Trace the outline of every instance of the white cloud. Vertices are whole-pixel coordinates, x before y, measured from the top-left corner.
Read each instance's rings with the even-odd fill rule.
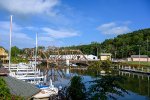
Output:
[[[40,28],[32,26],[22,26],[13,22],[13,27],[12,31],[13,29],[12,36],[12,45],[15,46],[13,45],[20,47],[18,48],[30,47],[34,47],[35,45],[35,39],[34,35],[28,33],[31,31],[32,32],[37,32],[37,29],[39,33],[38,38],[38,44],[41,45],[45,46],[54,45],[60,45],[60,42],[62,45],[62,43],[61,39],[66,38],[77,36],[79,35],[78,32],[72,30],[62,29],[56,30],[46,27]],[[1,45],[8,49],[9,47],[9,32],[10,22],[4,21],[0,21],[0,45]]]
[[[65,29],[61,30],[55,30],[51,28],[45,27],[41,29],[43,30],[43,31],[51,37],[54,38],[66,38],[70,37],[79,36],[78,32],[70,30],[63,30]]]
[[[53,10],[54,7],[59,4],[59,0],[0,0],[0,7],[5,9],[10,12],[14,13],[23,14],[37,14],[46,13],[52,15],[56,14],[55,13]]]
[[[11,29],[10,28],[10,22],[8,21],[0,21],[0,29],[7,30]],[[12,25],[13,29],[13,31],[18,31],[22,29],[23,28],[18,25],[14,23]]]
[[[22,31],[23,29],[24,28],[19,25],[15,23],[13,23],[12,28],[12,45],[15,45],[21,48],[26,47],[32,47],[34,45],[33,42],[34,40],[26,34],[23,32]],[[10,27],[10,22],[6,21],[0,21],[0,45],[1,45],[8,49],[9,47],[9,35],[10,31],[9,33]]]
[[[97,30],[98,30],[103,34],[121,34],[126,33],[131,31],[130,28],[129,28],[127,23],[126,22],[122,23],[118,23],[113,22],[109,23],[103,24],[99,26],[98,26]]]

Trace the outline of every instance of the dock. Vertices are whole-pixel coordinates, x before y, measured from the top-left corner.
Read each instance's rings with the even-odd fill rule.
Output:
[[[142,67],[135,68],[135,67],[128,66],[124,66],[120,67],[119,65],[119,70],[122,71],[136,73],[145,74],[150,75],[150,68]]]

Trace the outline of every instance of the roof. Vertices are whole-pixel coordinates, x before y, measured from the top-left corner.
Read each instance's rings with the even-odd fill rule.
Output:
[[[147,58],[149,56],[145,55],[131,55],[131,58]]]
[[[3,75],[8,75],[9,71],[3,67],[1,67],[0,70],[0,76]]]
[[[34,95],[40,92],[40,89],[29,83],[25,82],[21,80],[19,80],[10,76],[6,76],[8,77],[3,77],[3,78],[5,81],[7,85],[10,90],[10,92],[11,94],[23,97],[26,99],[30,98]]]
[[[99,55],[104,56],[111,56],[113,54],[109,53],[102,53]]]

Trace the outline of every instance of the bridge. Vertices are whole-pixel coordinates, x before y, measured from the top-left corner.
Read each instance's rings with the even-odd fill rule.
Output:
[[[37,61],[47,62],[47,66],[49,62],[50,63],[58,65],[57,66],[65,64],[69,66],[71,64],[75,64],[79,63],[83,64],[88,65],[88,61],[89,61],[86,56],[88,55],[84,55],[80,50],[64,49],[53,49],[43,50],[39,49],[38,52]],[[27,51],[26,51],[29,56],[28,55],[28,60],[30,61],[34,61],[34,48],[33,50]]]

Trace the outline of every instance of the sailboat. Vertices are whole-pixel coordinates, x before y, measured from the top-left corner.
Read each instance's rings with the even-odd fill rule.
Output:
[[[37,94],[33,96],[34,98],[38,99],[43,98],[47,98],[53,95],[57,95],[58,93],[58,88],[54,87],[53,83],[52,85],[52,80],[50,78],[50,82],[48,87],[42,87],[40,88],[41,90],[42,91]]]
[[[11,64],[11,47],[12,43],[11,45],[12,41],[11,42],[12,38],[12,17],[13,17],[11,14],[10,19],[10,41],[9,56],[9,64],[8,68],[10,73],[8,74],[11,76],[21,80],[26,81],[30,83],[34,84],[42,82],[44,82],[40,80],[44,80],[44,75],[43,77],[40,73],[40,70],[36,68],[36,63],[35,64],[34,66],[30,64],[20,63],[13,66]],[[36,54],[37,52],[37,34],[36,36]],[[35,62],[36,62],[36,58],[35,57]],[[6,66],[5,68],[7,68]]]
[[[50,78],[50,81],[49,86],[41,85],[43,84],[38,84],[37,87],[41,89],[41,92],[40,92],[34,96],[33,97],[37,99],[50,97],[52,95],[57,95],[58,93],[58,88],[54,87],[53,83],[52,85],[52,81]],[[37,51],[37,33],[36,35],[36,44],[35,57],[35,68],[36,70],[36,65]],[[46,77],[45,78],[46,80]]]

